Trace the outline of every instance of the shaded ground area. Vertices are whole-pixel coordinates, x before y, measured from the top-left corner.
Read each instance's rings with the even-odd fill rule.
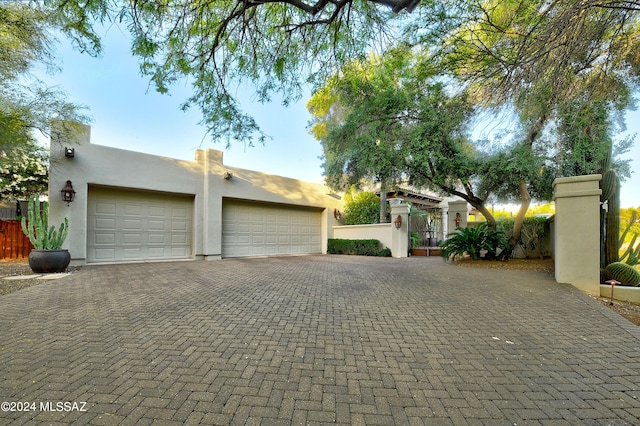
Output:
[[[462,266],[495,269],[523,270],[547,272],[553,275],[554,269],[554,264],[552,259],[514,259],[507,261],[492,261],[463,259],[465,260],[456,261],[455,266]],[[609,299],[599,298],[598,300],[604,305],[615,311],[635,325],[640,326],[640,305],[621,301],[615,301],[612,305]]]
[[[590,424],[635,425],[640,418],[640,329],[569,285],[556,284],[548,272],[456,267],[437,259],[416,258],[398,259],[349,256],[306,256],[285,258],[231,259],[215,262],[185,262],[87,266],[67,276],[0,296],[0,395],[4,401],[51,402],[59,401],[86,402],[85,410],[57,411],[37,405],[35,410],[0,412],[1,424],[112,424],[339,425],[407,424],[562,425]]]

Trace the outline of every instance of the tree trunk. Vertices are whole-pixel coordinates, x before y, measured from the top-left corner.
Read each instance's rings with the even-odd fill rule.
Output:
[[[513,232],[510,243],[511,245],[511,250],[512,252],[521,237],[523,222],[531,202],[531,198],[527,188],[526,182],[519,182],[519,191],[521,200],[521,204],[518,212],[515,218]]]
[[[496,221],[490,211],[486,208],[484,204],[480,204],[472,203],[470,204],[477,209],[485,218],[487,222],[491,227],[495,227],[496,225]]]
[[[382,182],[381,181],[380,198],[380,218],[379,222],[382,223],[386,223],[387,221],[387,190],[386,185]]]

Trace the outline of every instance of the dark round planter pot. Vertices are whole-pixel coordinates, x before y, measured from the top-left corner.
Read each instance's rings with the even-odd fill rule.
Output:
[[[34,272],[39,273],[55,273],[64,272],[70,263],[71,256],[68,250],[32,250],[29,255],[28,258],[29,265]]]

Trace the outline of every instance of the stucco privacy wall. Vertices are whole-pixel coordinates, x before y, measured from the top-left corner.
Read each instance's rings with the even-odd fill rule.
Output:
[[[89,126],[83,126],[82,131],[74,135],[72,139],[59,137],[54,127],[51,140],[51,163],[49,183],[50,205],[50,222],[54,224],[62,222],[65,216],[70,220],[70,231],[64,247],[70,250],[74,264],[83,263],[87,258],[87,220],[89,188],[95,186],[159,192],[163,193],[193,196],[193,218],[192,253],[194,258],[219,259],[222,255],[222,206],[225,198],[261,203],[274,203],[282,205],[310,208],[322,213],[322,252],[326,254],[326,242],[331,236],[333,226],[337,224],[332,214],[327,214],[335,208],[342,209],[342,201],[323,185],[223,165],[223,152],[211,149],[196,151],[195,161],[186,161],[91,144]],[[61,201],[60,192],[67,180],[72,180],[77,199],[68,206]],[[75,155],[72,159],[64,156],[65,147],[75,148]],[[228,171],[233,177],[229,179],[223,178]]]
[[[387,247],[391,249],[392,243],[392,230],[393,224],[389,223],[384,223],[380,224],[347,225],[334,227],[334,238],[341,239],[376,239],[380,242],[381,248]]]

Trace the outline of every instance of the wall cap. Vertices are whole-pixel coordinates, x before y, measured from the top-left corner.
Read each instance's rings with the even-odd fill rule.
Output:
[[[560,184],[566,184],[583,182],[594,181],[599,181],[603,178],[601,174],[594,174],[590,175],[586,175],[576,176],[557,178],[553,181],[552,187],[554,188]]]

